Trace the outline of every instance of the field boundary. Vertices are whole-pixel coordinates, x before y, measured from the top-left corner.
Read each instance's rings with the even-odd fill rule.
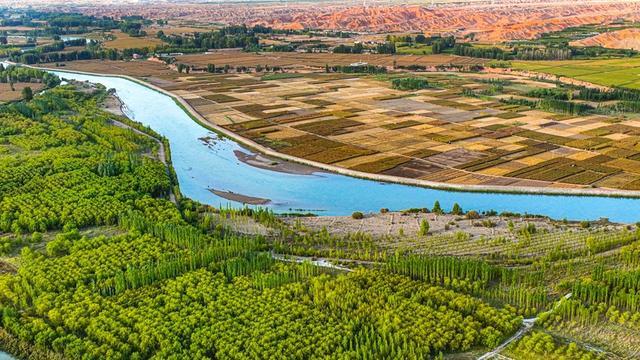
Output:
[[[311,166],[317,169],[356,178],[428,188],[447,191],[514,194],[531,195],[583,196],[631,198],[640,198],[640,191],[596,188],[584,188],[580,189],[570,188],[532,187],[523,187],[504,185],[486,185],[454,184],[418,179],[406,178],[389,175],[367,173],[305,159],[278,152],[237,134],[220,126],[210,122],[179,96],[157,86],[140,79],[127,75],[105,74],[46,67],[32,67],[45,70],[98,76],[124,78],[170,97],[198,124],[216,133],[235,141],[250,149],[275,158]]]
[[[516,69],[512,68],[505,69],[499,68],[494,69],[492,68],[486,68],[482,70],[486,73],[491,73],[507,75],[517,75],[532,78],[539,78],[548,81],[557,81],[567,85],[580,86],[607,91],[614,89],[608,86],[602,85],[566,76],[558,76],[554,74],[540,71]]]

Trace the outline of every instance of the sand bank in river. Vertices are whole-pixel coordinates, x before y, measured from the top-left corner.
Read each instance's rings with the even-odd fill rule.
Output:
[[[267,157],[260,154],[249,154],[235,149],[234,153],[237,159],[247,164],[258,168],[275,171],[292,174],[303,175],[310,175],[321,170],[301,164],[286,161]]]
[[[245,204],[252,205],[265,205],[269,204],[272,200],[256,197],[235,193],[231,191],[225,191],[213,189],[207,189],[211,192],[220,197],[233,201]]]

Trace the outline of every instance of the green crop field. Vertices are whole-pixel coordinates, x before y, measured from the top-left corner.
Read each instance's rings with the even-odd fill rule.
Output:
[[[398,45],[396,49],[397,54],[401,54],[422,55],[428,55],[433,53],[431,45],[414,44],[412,45]]]
[[[605,86],[619,86],[636,89],[640,88],[640,58],[625,58],[622,59],[571,60],[561,61],[517,61],[512,63],[513,69],[532,71],[573,78]]]

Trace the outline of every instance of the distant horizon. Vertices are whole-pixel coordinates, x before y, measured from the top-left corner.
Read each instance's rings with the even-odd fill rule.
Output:
[[[229,1],[206,2],[195,0],[181,1],[113,1],[109,2],[82,0],[60,1],[27,0],[26,2],[13,0],[0,0],[0,5],[11,9],[32,8],[48,11],[75,12],[100,17],[109,17],[117,19],[127,16],[140,16],[152,20],[168,20],[196,24],[259,25],[280,29],[297,30],[308,29],[355,32],[377,34],[406,32],[410,33],[443,34],[463,37],[472,35],[475,40],[491,43],[534,38],[544,33],[587,24],[608,23],[621,20],[640,21],[640,0],[588,0],[577,4],[571,0],[447,0],[419,1],[408,3],[369,0],[344,2],[332,1]]]
[[[575,4],[575,1],[565,0],[433,0],[413,1],[377,0],[348,0],[344,1],[336,0],[212,0],[115,0],[109,1],[93,0],[0,0],[0,6],[5,6],[9,5],[18,7],[63,5],[72,6],[90,5],[99,6],[107,6],[135,4],[198,4],[202,5],[211,4],[244,4],[248,3],[261,4],[316,4],[323,3],[342,4],[346,6],[368,4],[366,5],[385,6],[394,6],[403,5],[412,6],[421,5],[425,6],[434,5],[471,5],[484,4],[488,5],[519,4]],[[583,0],[580,4],[589,3],[629,3],[640,2],[640,0]]]

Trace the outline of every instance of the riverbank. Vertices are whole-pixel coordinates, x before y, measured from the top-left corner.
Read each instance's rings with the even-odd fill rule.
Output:
[[[42,349],[37,346],[25,341],[21,340],[0,327],[0,359],[5,360],[30,359],[64,360],[64,356],[58,353],[46,349]],[[7,355],[4,359],[1,354],[2,352],[6,352]]]
[[[489,238],[512,237],[515,229],[520,229],[532,226],[540,233],[563,231],[579,231],[584,230],[579,222],[567,222],[551,219],[546,217],[522,214],[518,216],[514,215],[508,216],[475,214],[471,216],[448,214],[438,214],[417,209],[410,211],[396,211],[364,214],[363,219],[355,219],[351,216],[290,217],[282,219],[290,226],[302,225],[307,229],[318,232],[325,229],[333,235],[342,236],[357,233],[365,233],[375,237],[395,236],[406,237],[415,237],[419,235],[422,220],[429,222],[429,234],[433,236],[448,235],[454,235],[458,232],[463,232],[473,238]],[[589,229],[593,231],[607,231],[612,232],[624,230],[625,225],[601,221],[589,223]]]
[[[114,126],[131,130],[135,133],[146,137],[157,143],[157,154],[148,154],[162,163],[165,167],[167,173],[170,178],[175,179],[174,172],[169,154],[167,150],[168,146],[163,140],[157,138],[153,135],[132,126],[116,119],[110,119]],[[108,93],[100,106],[102,110],[103,110],[119,117],[123,120],[126,119],[133,121],[135,120],[129,118],[125,111],[126,105],[115,93]],[[179,192],[179,184],[173,184],[177,187],[172,187],[172,191],[169,194],[169,200],[175,204],[177,204],[177,199],[176,192]],[[85,83],[76,83],[76,87],[82,90],[87,90],[82,86],[87,84]]]
[[[124,111],[124,103],[118,98],[116,94],[109,94],[104,101],[102,105],[103,110],[108,112],[117,116],[127,117]]]
[[[87,72],[45,67],[38,67],[45,70],[64,72],[96,76],[123,78],[129,80],[170,97],[198,124],[214,132],[239,143],[254,151],[282,160],[312,167],[321,170],[356,178],[428,188],[447,191],[515,194],[587,196],[633,198],[640,198],[640,191],[598,188],[576,188],[497,185],[455,184],[381,174],[373,174],[340,167],[306,159],[278,152],[247,138],[241,136],[223,127],[209,121],[180,96],[140,79],[126,75],[99,74]]]

